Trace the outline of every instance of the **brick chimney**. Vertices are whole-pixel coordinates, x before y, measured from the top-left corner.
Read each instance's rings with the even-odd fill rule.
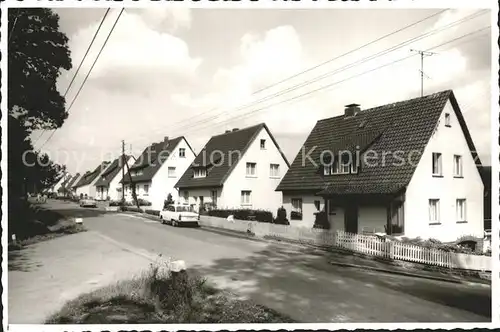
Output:
[[[225,133],[226,134],[231,132],[231,130],[226,130]]]
[[[168,142],[169,138],[168,136],[165,136],[163,142],[166,143]]]
[[[234,128],[233,127],[232,132],[238,131],[240,129],[238,128]]]
[[[360,106],[361,105],[357,104],[353,103],[345,106],[345,116],[347,117],[354,116],[361,111]]]

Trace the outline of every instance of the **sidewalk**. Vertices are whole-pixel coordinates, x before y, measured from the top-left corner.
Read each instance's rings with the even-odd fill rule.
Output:
[[[92,231],[88,231],[51,240],[31,245],[19,251],[9,252],[8,281],[8,324],[42,324],[48,316],[61,308],[65,302],[80,295],[119,280],[132,277],[148,268],[149,264],[156,258],[146,252],[123,245]]]

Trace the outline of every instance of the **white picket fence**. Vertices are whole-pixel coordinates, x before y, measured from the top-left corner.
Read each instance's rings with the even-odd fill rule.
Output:
[[[335,247],[372,256],[425,264],[449,268],[483,271],[491,271],[491,256],[484,256],[449,252],[421,247],[396,241],[388,241],[375,236],[349,233],[338,230],[334,231],[300,227],[295,227],[275,224],[236,220],[230,222],[223,218],[202,216],[200,222],[201,226],[207,226],[245,233],[251,232],[257,237],[267,237],[326,247]]]

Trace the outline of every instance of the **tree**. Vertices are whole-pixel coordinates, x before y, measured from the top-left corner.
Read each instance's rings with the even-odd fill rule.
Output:
[[[70,70],[72,66],[68,44],[68,39],[65,34],[59,31],[59,16],[50,9],[46,8],[10,8],[8,12],[8,29],[9,33],[8,40],[8,105],[9,115],[23,119],[28,130],[39,129],[55,129],[61,127],[68,114],[65,108],[65,99],[57,90],[56,83],[62,69]]]

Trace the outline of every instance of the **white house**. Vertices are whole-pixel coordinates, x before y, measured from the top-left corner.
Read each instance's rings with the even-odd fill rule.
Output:
[[[76,195],[76,186],[80,180],[83,175],[84,174],[76,173],[68,182],[66,185],[66,187],[68,190],[68,194],[72,195]]]
[[[76,196],[81,197],[87,197],[96,198],[96,189],[95,184],[98,180],[100,174],[104,172],[111,162],[105,161],[98,166],[92,172],[88,171],[82,175],[79,181],[74,185],[75,191]]]
[[[48,191],[48,192],[56,194],[58,194],[61,190],[64,184],[66,184],[71,177],[71,175],[66,173],[63,173],[63,174],[60,178],[57,183],[52,186]]]
[[[347,105],[343,115],[318,121],[292,165],[277,188],[284,195],[284,203],[291,225],[313,227],[316,212],[325,211],[331,228],[356,233],[369,233],[380,232],[411,237],[432,238],[448,242],[454,241],[463,236],[482,238],[484,233],[483,214],[483,185],[478,168],[481,164],[463,116],[452,91],[448,90],[434,94],[364,110],[356,104]]]
[[[227,209],[243,208],[269,210],[275,215],[277,210],[282,204],[282,196],[280,192],[276,192],[275,189],[288,169],[289,163],[266,125],[262,123],[254,126],[242,129],[235,129],[212,137],[176,185],[182,198],[182,202],[198,207],[208,204],[218,208]]]
[[[131,156],[126,156],[117,158],[101,173],[98,179],[95,183],[96,191],[96,200],[111,200],[116,201],[122,199],[122,186],[121,182],[123,173],[127,173],[127,164],[130,168],[134,162],[134,158]]]
[[[174,186],[181,176],[193,161],[195,157],[194,152],[185,137],[182,136],[172,139],[165,137],[163,141],[158,143],[154,143],[145,149],[141,155],[130,168],[123,181],[125,185],[125,199],[128,201],[133,201],[131,183],[135,186],[137,198],[147,201],[151,203],[151,209],[162,210],[164,203],[170,193],[173,200],[178,200],[178,193]]]

